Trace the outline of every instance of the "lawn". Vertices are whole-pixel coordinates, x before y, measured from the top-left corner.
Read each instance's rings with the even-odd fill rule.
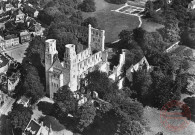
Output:
[[[154,32],[159,29],[164,28],[164,25],[158,23],[152,22],[146,19],[142,19],[142,23],[143,22],[141,27],[145,30],[149,32]]]
[[[100,29],[104,29],[105,31],[106,38],[106,42],[112,42],[118,39],[118,35],[122,30],[127,29],[132,29],[136,28],[139,24],[139,21],[137,17],[123,14],[112,11],[110,10],[114,10],[119,8],[123,6],[124,5],[117,5],[108,3],[103,0],[95,0],[96,4],[96,11],[91,13],[83,13],[84,18],[91,17],[89,16],[95,17],[97,18],[99,26]]]

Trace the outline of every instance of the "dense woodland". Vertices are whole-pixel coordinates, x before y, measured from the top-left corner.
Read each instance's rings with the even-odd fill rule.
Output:
[[[52,116],[59,120],[66,128],[76,133],[88,135],[114,135],[133,135],[131,134],[143,135],[148,122],[143,117],[143,108],[147,105],[153,107],[161,108],[166,103],[170,100],[179,100],[182,91],[186,86],[186,76],[183,72],[183,63],[178,63],[179,67],[173,66],[173,62],[170,58],[168,54],[162,52],[172,43],[181,39],[182,42],[186,42],[186,39],[193,39],[187,40],[189,44],[193,45],[194,41],[193,35],[187,31],[193,32],[192,24],[193,16],[193,11],[186,15],[186,4],[182,2],[188,0],[174,0],[172,6],[167,5],[164,0],[158,0],[155,2],[148,1],[146,5],[145,15],[152,20],[162,23],[166,27],[156,32],[148,32],[141,28],[137,28],[133,30],[124,30],[119,34],[120,42],[114,45],[116,49],[127,49],[125,69],[129,68],[133,64],[137,63],[144,55],[147,59],[149,64],[153,66],[153,70],[149,72],[144,69],[133,74],[133,81],[131,85],[129,81],[124,88],[119,91],[117,85],[109,80],[108,76],[104,73],[97,71],[88,74],[86,79],[90,80],[88,86],[83,88],[78,94],[84,93],[88,100],[82,107],[78,107],[78,100],[73,95],[68,86],[61,87],[55,97],[55,103],[51,104],[46,102],[41,102],[37,105],[43,114]],[[47,28],[44,34],[46,38],[53,38],[57,40],[57,48],[59,57],[62,62],[65,50],[64,45],[71,43],[76,44],[77,53],[87,46],[88,24],[92,24],[93,27],[99,27],[96,18],[88,18],[84,21],[81,11],[90,12],[95,11],[93,0],[84,0],[83,3],[76,0],[28,0],[35,5],[39,5],[43,8],[38,17],[38,21]],[[15,96],[18,97],[25,95],[32,98],[32,104],[45,95],[44,54],[44,43],[45,39],[40,37],[35,37],[31,42],[23,62],[21,71],[22,75],[22,79],[17,87]],[[14,110],[10,113],[9,117],[15,130],[20,132],[24,130],[24,126],[29,120],[29,118],[32,113],[29,109],[20,107],[16,110],[14,106]],[[100,98],[95,98],[95,103],[91,104],[92,98],[92,94],[95,90],[98,94]],[[162,7],[162,12],[158,13],[155,10]],[[67,117],[69,113],[74,117]],[[20,116],[21,111],[25,118]],[[113,0],[112,3],[117,3]],[[188,34],[183,34],[185,31]],[[124,1],[119,1],[123,3]]]

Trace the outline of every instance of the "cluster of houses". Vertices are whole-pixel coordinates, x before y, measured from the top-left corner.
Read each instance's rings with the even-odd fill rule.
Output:
[[[34,19],[38,16],[40,8],[38,7],[34,7],[33,5],[29,4],[27,0],[17,0],[13,1],[5,0],[1,0],[0,3],[0,104],[0,116],[3,114],[7,114],[7,112],[6,108],[7,104],[11,102],[15,102],[15,99],[11,98],[11,96],[16,86],[19,82],[20,78],[21,75],[19,71],[14,72],[10,71],[8,76],[8,71],[11,66],[17,69],[17,63],[13,58],[6,54],[6,51],[9,50],[20,47],[21,45],[25,45],[29,43],[34,36],[43,36],[43,34],[44,28]],[[16,103],[21,104],[22,104],[26,107],[28,106],[30,99],[29,99],[25,97],[21,97],[21,99]]]
[[[44,28],[42,27],[40,23],[39,23],[33,18],[36,18],[38,16],[39,12],[40,9],[36,7],[37,8],[34,7],[30,4],[25,1],[19,1],[19,0],[14,3],[10,3],[7,1],[1,1],[0,4],[0,51],[5,51],[6,49],[14,47],[30,41],[32,36],[42,36]],[[18,25],[19,25],[26,28],[21,29],[17,29]],[[8,29],[12,28],[11,29],[11,30]]]

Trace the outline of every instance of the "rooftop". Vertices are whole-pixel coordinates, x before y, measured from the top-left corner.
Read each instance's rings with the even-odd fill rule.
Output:
[[[9,61],[4,55],[0,54],[0,68],[1,68],[7,65]]]
[[[11,34],[13,35],[9,35],[5,36],[5,40],[10,40],[8,39],[16,38],[18,36]]]
[[[27,126],[25,130],[25,132],[30,132],[33,134],[31,135],[36,135],[40,129],[41,127],[36,121],[32,120],[31,120]]]
[[[28,31],[24,31],[20,33],[21,36],[26,35],[30,34],[29,33]]]

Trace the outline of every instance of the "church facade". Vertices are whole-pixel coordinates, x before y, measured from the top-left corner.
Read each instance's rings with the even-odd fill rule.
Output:
[[[45,63],[46,85],[46,91],[49,97],[52,98],[59,88],[65,85],[67,85],[70,87],[71,91],[75,91],[79,89],[80,87],[82,77],[83,79],[90,72],[91,72],[98,68],[100,71],[104,72],[108,72],[109,68],[109,64],[107,60],[108,55],[105,49],[105,31],[103,30],[99,30],[94,28],[89,25],[88,34],[88,45],[87,49],[86,49],[81,52],[77,54],[75,49],[76,49],[74,44],[69,44],[65,45],[65,49],[64,60],[63,62],[60,62],[58,58],[58,52],[56,49],[56,40],[54,39],[49,39],[44,42],[46,42],[45,53]]]

